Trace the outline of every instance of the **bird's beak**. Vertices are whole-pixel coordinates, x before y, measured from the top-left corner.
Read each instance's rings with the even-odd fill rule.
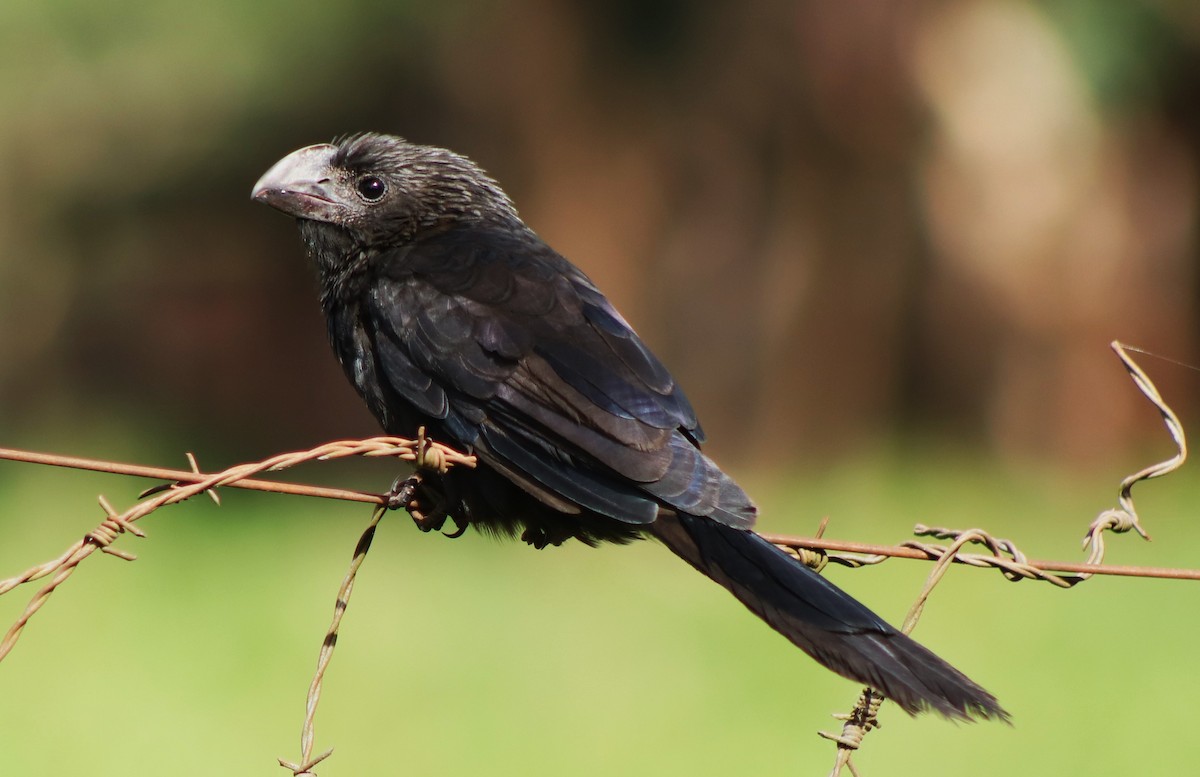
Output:
[[[346,210],[334,191],[334,168],[333,163],[336,147],[329,144],[319,144],[299,149],[284,157],[268,170],[254,185],[251,198],[295,217],[320,221],[336,221]]]

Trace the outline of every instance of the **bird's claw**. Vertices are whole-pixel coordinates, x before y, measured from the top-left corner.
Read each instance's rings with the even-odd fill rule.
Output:
[[[408,511],[417,527],[424,532],[436,530],[441,531],[448,518],[455,526],[455,530],[451,532],[442,532],[447,538],[456,539],[464,535],[469,526],[469,522],[451,513],[440,507],[427,515],[423,513],[418,502],[414,501],[408,507]]]
[[[537,550],[541,550],[549,546],[559,546],[570,536],[554,534],[542,527],[529,527],[521,534],[521,540],[532,547]]]
[[[404,509],[409,513],[417,527],[423,532],[440,531],[448,518],[455,524],[455,531],[447,533],[443,532],[448,538],[455,539],[464,535],[469,525],[469,521],[454,514],[447,507],[449,500],[441,493],[431,488],[423,472],[418,472],[406,477],[398,477],[386,497],[385,506],[389,509]],[[418,498],[418,491],[424,496],[433,496],[435,503],[433,509],[426,513],[422,500]]]
[[[456,531],[449,533],[443,532],[444,536],[451,539],[456,539],[464,535],[469,526],[469,522],[461,519],[456,516],[452,515],[450,517],[456,527]]]
[[[384,506],[389,510],[404,509],[408,510],[413,503],[417,488],[423,480],[418,472],[407,477],[401,476],[397,478],[385,496]]]

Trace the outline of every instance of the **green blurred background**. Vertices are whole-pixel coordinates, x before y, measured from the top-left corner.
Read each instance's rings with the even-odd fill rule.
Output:
[[[1197,161],[1200,157],[1200,6],[1184,0],[1020,0],[689,3],[676,0],[346,3],[2,0],[0,17],[0,445],[173,466],[191,449],[209,469],[376,430],[329,356],[312,280],[290,222],[248,200],[251,183],[287,150],[368,128],[454,148],[475,158],[506,186],[533,227],[598,281],[688,388],[712,440],[710,451],[758,497],[766,530],[807,534],[827,515],[832,536],[880,543],[903,539],[914,523],[986,527],[1038,557],[1079,559],[1078,539],[1125,474],[1169,453],[1159,422],[1105,347],[1114,337],[1197,364]],[[354,595],[317,720],[318,749],[338,748],[320,774],[826,774],[833,749],[812,733],[853,703],[856,687],[819,669],[659,546],[536,552],[471,535],[455,543],[416,533],[400,515],[384,524]],[[336,588],[368,512],[361,506],[227,492],[223,509],[199,499],[148,518],[135,565],[93,558],[38,615],[0,671],[0,775],[279,773],[274,757],[296,758],[304,697]],[[963,726],[889,711],[858,760],[868,774],[1189,773],[1200,745],[1166,738],[1193,726],[1200,587],[1189,583],[1100,578],[1069,592],[956,569],[935,595],[917,636],[999,695],[1016,724]],[[98,521],[97,492],[126,507],[145,483],[0,462],[0,576],[53,556]],[[1110,561],[1196,568],[1198,477],[1185,474],[1143,488],[1138,503],[1155,543],[1115,539]],[[827,575],[899,622],[928,568],[895,561],[880,568]],[[385,462],[305,467],[295,477],[380,491],[396,473]],[[1196,373],[1154,360],[1146,364],[1184,419],[1200,418]],[[0,598],[0,625],[12,622],[32,590]]]

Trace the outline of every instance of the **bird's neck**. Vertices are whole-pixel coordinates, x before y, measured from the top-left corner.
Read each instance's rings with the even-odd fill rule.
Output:
[[[343,304],[356,296],[366,281],[365,274],[368,262],[368,253],[347,230],[331,224],[300,219],[299,224],[301,237],[308,256],[317,272],[317,276],[321,284],[321,298],[323,306],[328,310],[331,305]]]

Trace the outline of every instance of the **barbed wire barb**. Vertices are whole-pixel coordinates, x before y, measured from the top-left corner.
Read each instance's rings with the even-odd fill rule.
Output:
[[[46,603],[59,586],[70,577],[81,562],[97,550],[109,548],[119,535],[126,532],[139,536],[145,535],[132,524],[163,506],[176,503],[221,486],[244,486],[249,477],[265,472],[286,469],[308,461],[334,459],[357,456],[370,457],[390,457],[409,462],[418,461],[421,448],[419,441],[396,437],[377,437],[364,440],[330,442],[309,450],[280,454],[258,462],[238,465],[209,476],[194,472],[165,470],[170,478],[180,475],[175,482],[119,515],[105,499],[100,502],[107,516],[100,524],[56,558],[0,582],[0,596],[24,584],[49,576],[51,580],[33,596],[20,616],[0,641],[0,662],[11,652],[28,622]],[[76,460],[68,465],[50,455],[16,451],[20,458],[5,453],[13,453],[12,449],[0,449],[0,457],[66,466],[83,463],[85,469],[98,469],[96,461]],[[437,449],[446,466],[475,466],[475,458],[434,441],[424,447]],[[256,489],[296,493],[317,489],[298,487],[283,489],[268,481],[257,481]],[[352,500],[387,504],[387,495],[374,494],[363,500],[357,492],[350,492]],[[144,475],[154,468],[140,468],[134,465],[116,465],[128,474],[135,470]],[[128,558],[127,554],[109,549],[110,554]],[[159,477],[164,470],[156,470],[152,477]]]
[[[428,439],[423,428],[416,439],[386,437],[330,442],[306,451],[287,453],[210,474],[202,473],[193,453],[186,454],[190,470],[176,470],[0,447],[0,459],[151,478],[167,481],[142,493],[139,503],[120,514],[104,496],[98,497],[106,518],[59,556],[0,582],[0,596],[24,584],[49,577],[0,641],[0,662],[10,653],[28,622],[84,559],[97,550],[130,561],[137,557],[111,545],[123,533],[146,536],[134,523],[161,507],[207,492],[219,506],[216,488],[227,487],[371,503],[377,507],[359,545],[338,597],[334,620],[326,636],[308,698],[300,764],[278,759],[298,777],[312,774],[311,767],[328,757],[332,750],[312,758],[314,717],[324,671],[329,662],[354,579],[386,507],[404,506],[419,524],[441,517],[409,497],[398,501],[398,493],[374,493],[254,478],[258,474],[283,470],[305,462],[357,456],[395,458],[415,464],[419,473],[443,474],[452,466],[475,467],[475,457]],[[829,560],[850,567],[872,565],[894,557],[936,562],[902,629],[906,634],[914,628],[931,593],[951,563],[999,570],[1008,580],[1038,579],[1066,589],[1096,574],[1200,580],[1200,570],[1105,564],[1104,533],[1134,531],[1149,539],[1134,508],[1131,492],[1135,483],[1172,473],[1186,462],[1187,448],[1182,424],[1145,373],[1128,355],[1127,349],[1138,350],[1114,341],[1111,346],[1139,389],[1159,411],[1178,451],[1173,457],[1122,479],[1116,508],[1104,511],[1090,524],[1083,545],[1092,549],[1086,563],[1028,559],[1012,541],[993,537],[982,529],[957,530],[917,524],[913,534],[952,542],[948,546],[911,540],[898,545],[881,545],[825,539],[823,535],[829,519],[823,520],[814,538],[767,534],[761,535],[819,571]],[[841,734],[819,733],[838,743],[838,758],[832,776],[836,777],[844,767],[857,774],[850,756],[860,747],[866,733],[879,726],[877,715],[883,697],[868,687],[850,714],[834,715],[845,722]],[[987,553],[964,553],[968,544],[984,545]],[[420,483],[416,476],[405,483]]]
[[[1132,487],[1139,482],[1167,475],[1183,466],[1187,458],[1186,436],[1179,418],[1163,399],[1156,386],[1128,354],[1129,347],[1116,340],[1109,345],[1118,356],[1135,384],[1159,412],[1177,450],[1173,457],[1145,468],[1127,477],[1121,482],[1117,507],[1102,512],[1092,524],[1083,539],[1083,548],[1091,548],[1089,560],[1099,563],[1105,555],[1104,532],[1124,533],[1133,530],[1147,540],[1152,539],[1142,525],[1133,503]]]
[[[982,529],[957,530],[916,525],[913,534],[953,540],[949,547],[910,541],[901,544],[938,561],[911,607],[901,628],[902,633],[910,634],[919,620],[933,588],[939,583],[952,562],[997,568],[1008,580],[1040,579],[1062,588],[1070,588],[1096,574],[1103,566],[1105,551],[1103,536],[1105,532],[1123,533],[1133,530],[1147,540],[1151,539],[1142,526],[1133,504],[1131,490],[1136,483],[1169,474],[1183,466],[1187,457],[1186,438],[1181,421],[1164,400],[1153,382],[1128,354],[1127,347],[1118,341],[1109,343],[1138,389],[1158,410],[1177,449],[1176,456],[1143,469],[1121,480],[1117,508],[1103,511],[1090,525],[1083,542],[1084,548],[1092,547],[1087,563],[1074,575],[1059,575],[1047,570],[1063,571],[1065,565],[1054,562],[1030,562],[1013,541],[995,538]],[[851,713],[833,716],[846,721],[841,735],[817,732],[838,745],[831,777],[839,777],[844,767],[857,777],[858,773],[852,761],[853,754],[860,748],[866,733],[879,726],[877,715],[882,698],[873,688],[864,689]],[[889,557],[885,554],[832,559],[853,567],[879,563]],[[990,554],[963,554],[962,549],[970,543],[985,545]],[[1187,575],[1192,580],[1200,576]]]
[[[297,764],[279,758],[280,765],[292,771],[295,777],[307,777],[314,774],[312,770],[315,765],[329,757],[334,752],[331,748],[315,758],[311,756],[315,740],[315,716],[320,697],[324,675],[332,657],[342,619],[345,614],[358,572],[370,548],[378,525],[388,508],[381,505],[374,509],[368,525],[357,542],[350,566],[337,594],[332,622],[324,637],[318,658],[318,666],[310,686],[306,702],[306,710],[301,739],[301,759]]]

